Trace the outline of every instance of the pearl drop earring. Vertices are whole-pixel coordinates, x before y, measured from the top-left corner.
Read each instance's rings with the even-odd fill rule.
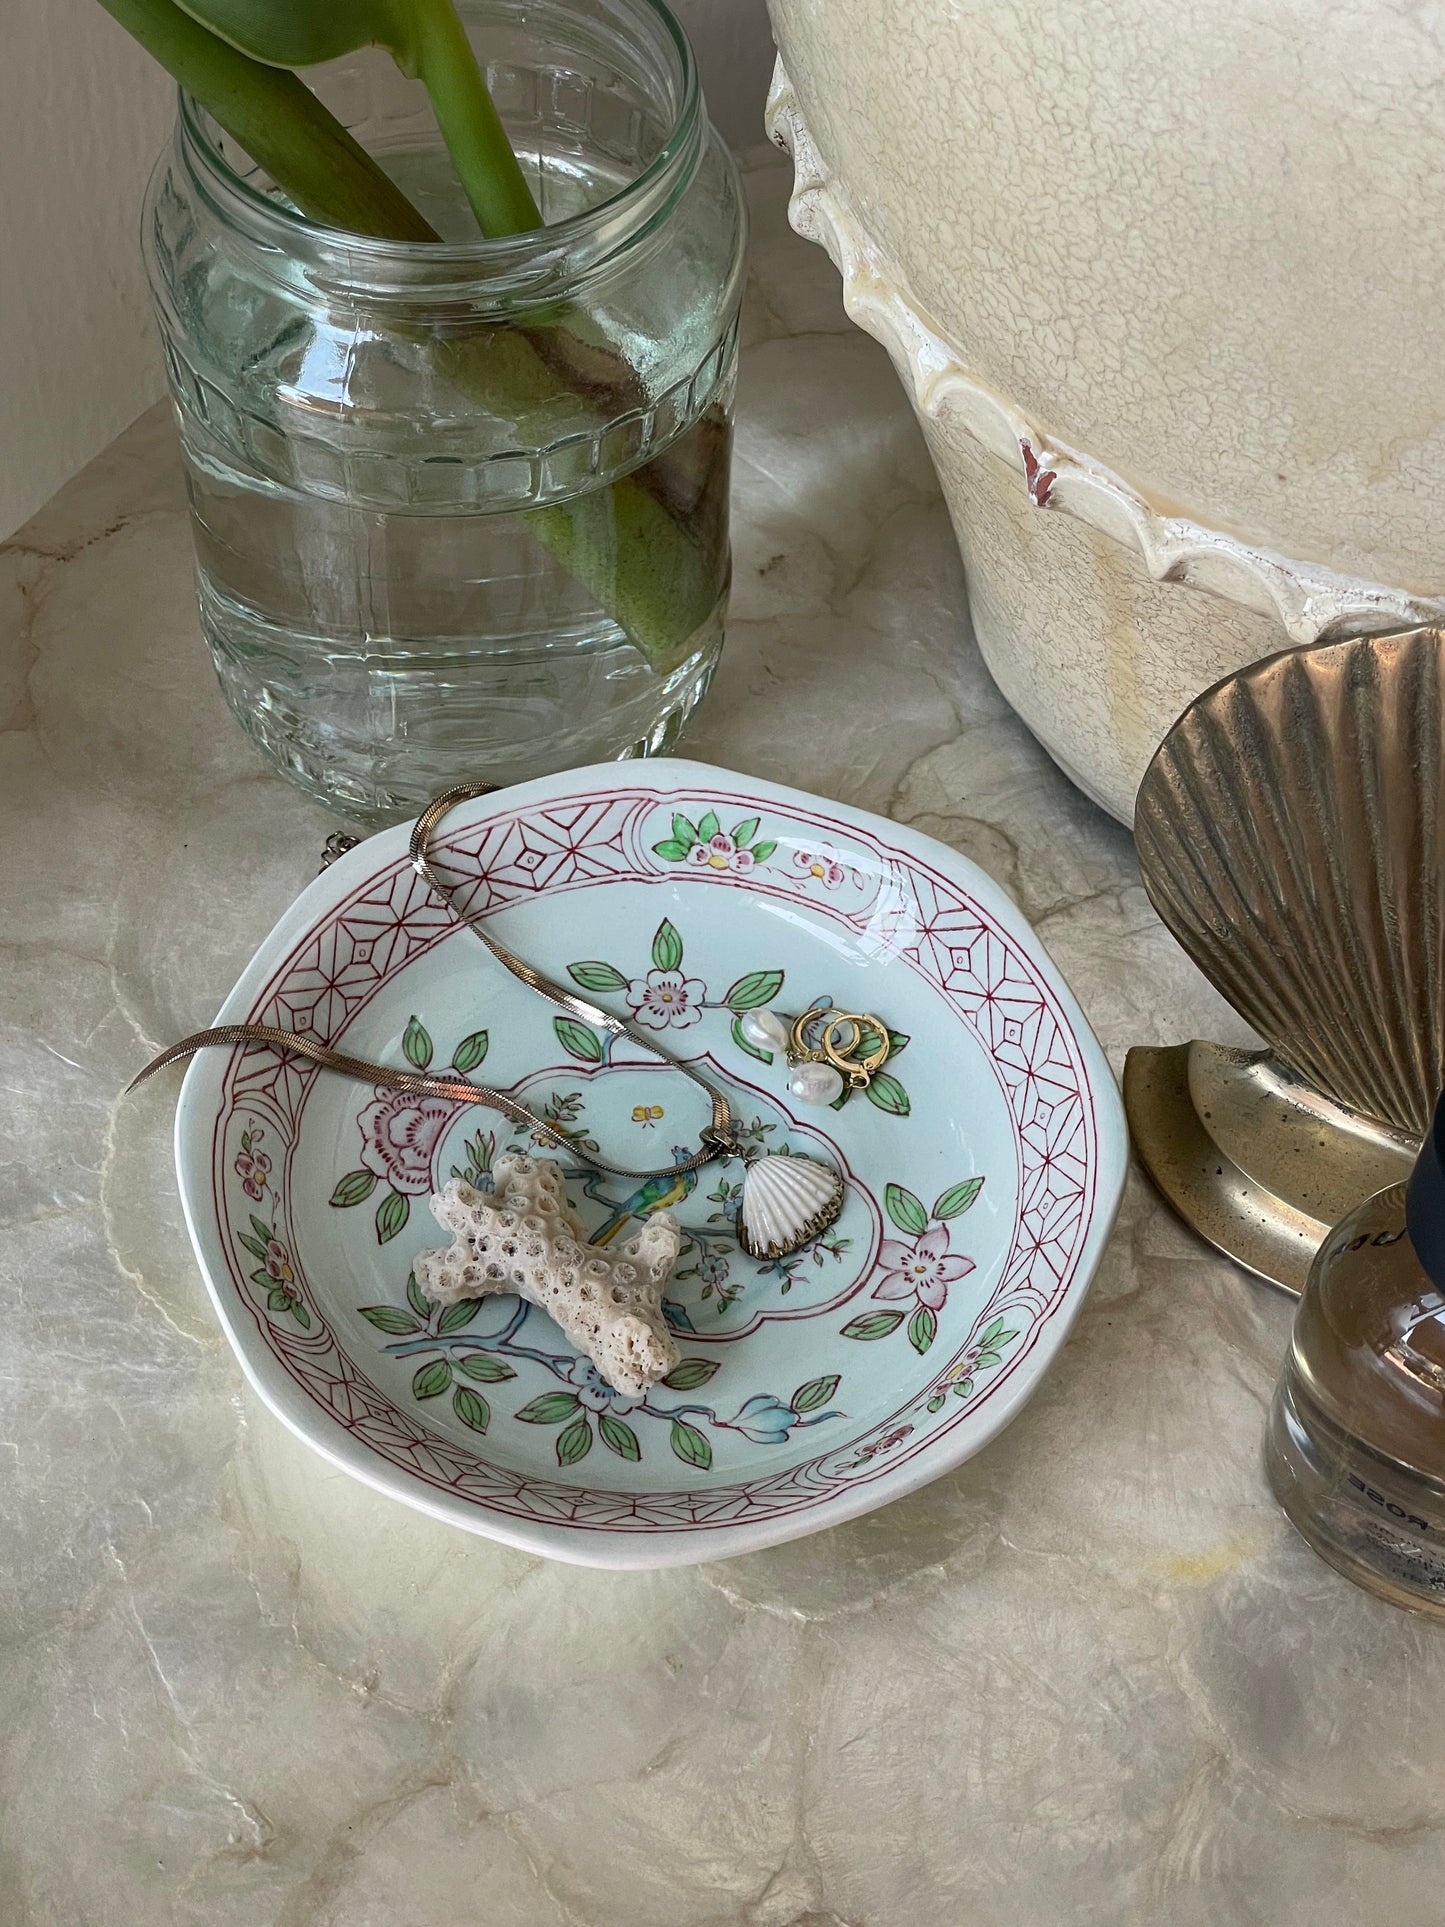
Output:
[[[789,1092],[803,1103],[833,1105],[847,1088],[864,1089],[889,1057],[891,1046],[888,1030],[875,1016],[813,1007],[790,1023],[773,1010],[751,1010],[740,1018],[740,1033],[752,1047],[784,1059],[791,1069],[787,1082]]]

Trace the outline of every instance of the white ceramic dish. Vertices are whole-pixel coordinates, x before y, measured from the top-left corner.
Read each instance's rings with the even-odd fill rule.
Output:
[[[637,1568],[723,1557],[808,1533],[886,1503],[959,1464],[998,1432],[1029,1397],[1066,1337],[1106,1241],[1123,1184],[1127,1134],[1113,1078],[1072,997],[1014,906],[980,870],[947,848],[874,816],[687,761],[652,761],[567,772],[464,805],[443,823],[436,847],[444,869],[520,954],[654,1028],[661,1044],[721,1083],[761,1142],[810,1150],[844,1170],[849,1194],[838,1225],[798,1256],[762,1266],[741,1253],[732,1231],[739,1166],[706,1166],[691,1192],[641,1195],[578,1164],[568,1189],[593,1229],[669,1202],[689,1234],[669,1296],[684,1359],[667,1384],[636,1401],[611,1393],[541,1312],[501,1298],[438,1312],[408,1279],[414,1252],[443,1242],[426,1197],[455,1169],[481,1179],[496,1153],[523,1140],[499,1115],[367,1089],[260,1048],[206,1051],[190,1065],[177,1114],[177,1163],[188,1224],[218,1315],[254,1387],[284,1422],[345,1471],[437,1516],[528,1550],[585,1564]],[[401,828],[369,839],[317,879],[280,920],[227,1000],[218,1021],[278,1021],[372,1059],[456,1068],[512,1090],[634,1167],[667,1163],[707,1119],[702,1094],[665,1066],[565,1018],[494,964],[411,871]],[[786,1098],[783,1075],[743,1046],[736,1013],[764,1004],[792,1013],[820,1000],[876,1013],[905,1041],[869,1094],[820,1112]]]

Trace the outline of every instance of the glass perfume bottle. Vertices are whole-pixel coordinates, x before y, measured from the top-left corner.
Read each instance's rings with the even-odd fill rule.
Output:
[[[1289,1353],[1274,1397],[1266,1438],[1266,1465],[1273,1491],[1291,1522],[1322,1557],[1361,1586],[1400,1606],[1445,1616],[1445,1102],[1443,1095],[1410,1179],[1373,1195],[1347,1215],[1319,1250],[1297,1310]]]

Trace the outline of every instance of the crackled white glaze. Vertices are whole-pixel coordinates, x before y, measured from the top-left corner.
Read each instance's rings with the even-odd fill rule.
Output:
[[[1428,619],[1445,607],[1438,532],[1445,431],[1420,376],[1445,361],[1445,328],[1436,299],[1445,246],[1430,213],[1445,175],[1445,145],[1424,77],[1445,74],[1438,21],[1400,3],[1345,10],[1319,29],[1270,0],[1232,0],[1183,20],[1136,0],[1090,10],[1086,25],[1058,10],[919,4],[902,24],[855,0],[820,7],[773,0],[782,55],[769,125],[796,158],[795,225],[834,255],[852,315],[887,344],[919,411],[964,550],[979,642],[1004,692],[1076,782],[1124,818],[1149,752],[1182,705],[1217,677],[1289,642]]]

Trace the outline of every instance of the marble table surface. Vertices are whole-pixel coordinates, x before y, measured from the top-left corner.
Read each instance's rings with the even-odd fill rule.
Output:
[[[179,1216],[169,1145],[175,1082],[120,1100],[121,1085],[158,1045],[208,1020],[259,939],[311,875],[333,820],[262,769],[223,706],[197,633],[184,505],[168,417],[146,416],[0,553],[0,867],[4,1120],[0,1168],[0,1927],[800,1927],[1438,1926],[1445,1862],[1445,1635],[1362,1596],[1309,1555],[1274,1510],[1260,1471],[1260,1434],[1290,1310],[1182,1230],[1138,1175],[1076,1333],[1031,1407],[979,1458],[918,1494],[846,1527],[736,1561],[650,1575],[592,1573],[534,1560],[407,1511],[329,1468],[257,1404],[213,1321]],[[756,217],[736,470],[736,585],[725,661],[688,751],[889,814],[968,853],[1015,895],[1075,988],[1117,1069],[1129,1044],[1239,1034],[1143,899],[1128,834],[1077,796],[1007,711],[969,642],[961,567],[919,435],[882,351],[846,323],[830,264],[786,229],[787,170],[760,158],[748,170]]]

